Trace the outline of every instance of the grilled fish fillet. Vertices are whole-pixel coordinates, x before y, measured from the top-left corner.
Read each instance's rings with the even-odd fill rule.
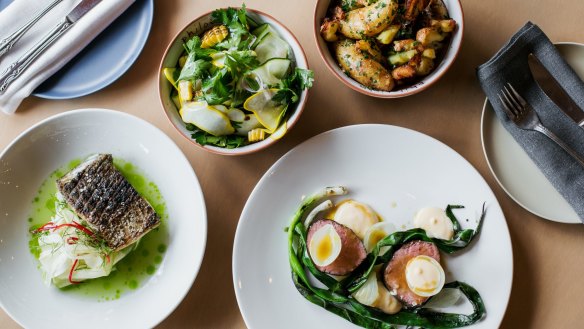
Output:
[[[89,224],[93,231],[103,238],[109,247],[114,250],[119,250],[133,243],[160,224],[160,218],[149,203],[140,195],[114,166],[112,154],[97,154],[90,157],[84,162],[57,181],[58,189],[72,209]]]

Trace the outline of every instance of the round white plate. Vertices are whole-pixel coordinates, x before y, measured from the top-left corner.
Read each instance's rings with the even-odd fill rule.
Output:
[[[467,207],[456,212],[464,228],[474,228],[484,202],[488,208],[481,235],[476,243],[463,252],[452,257],[444,255],[447,272],[447,281],[460,280],[475,286],[484,300],[488,316],[472,328],[494,328],[499,326],[505,312],[511,289],[513,265],[510,237],[503,213],[493,193],[478,172],[463,158],[447,146],[426,135],[403,128],[385,125],[356,125],[325,132],[303,143],[289,152],[271,167],[258,183],[245,206],[237,228],[233,252],[233,278],[237,301],[248,328],[356,328],[353,324],[307,301],[298,293],[293,284],[287,254],[287,236],[284,230],[303,198],[327,186],[342,185],[349,188],[349,197],[369,204],[386,220],[396,223],[396,227],[411,228],[414,213],[422,207],[461,204]],[[470,312],[471,307],[466,304],[462,311]]]
[[[481,122],[481,136],[484,153],[491,171],[499,184],[512,199],[528,211],[538,216],[548,220],[565,223],[581,223],[578,215],[547,179],[526,153],[498,120],[490,103],[486,100],[484,104]],[[584,45],[575,43],[558,43],[556,46],[564,58],[578,74],[582,78],[584,78]]]
[[[197,179],[188,161],[176,145],[162,132],[147,122],[125,113],[99,109],[86,109],[63,113],[42,121],[22,134],[1,153],[0,162],[0,304],[13,319],[25,328],[65,328],[76,326],[87,328],[143,328],[155,326],[174,310],[188,292],[197,274],[203,257],[206,241],[206,213],[204,199]],[[148,179],[157,185],[166,204],[169,237],[167,250],[162,262],[155,273],[137,289],[126,293],[116,300],[100,302],[95,298],[65,293],[56,288],[43,285],[36,261],[28,249],[28,216],[31,210],[33,199],[41,184],[53,171],[75,159],[84,157],[97,152],[109,153],[131,163],[141,170]]]

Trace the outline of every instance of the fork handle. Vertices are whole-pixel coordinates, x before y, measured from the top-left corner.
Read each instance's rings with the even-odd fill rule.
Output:
[[[2,95],[14,80],[16,80],[37,57],[41,54],[56,40],[70,28],[73,24],[66,17],[54,27],[45,37],[13,63],[4,71],[0,77],[0,95]]]
[[[48,6],[37,13],[32,19],[10,35],[4,39],[0,40],[0,57],[1,57],[10,50],[19,39],[34,25],[53,8],[63,0],[56,0],[51,2]]]
[[[547,129],[547,128],[540,124],[539,124],[535,127],[534,131],[535,130],[542,133],[548,137],[567,152],[569,154],[580,163],[580,165],[584,166],[584,159],[570,147],[566,144],[558,137],[551,131]]]

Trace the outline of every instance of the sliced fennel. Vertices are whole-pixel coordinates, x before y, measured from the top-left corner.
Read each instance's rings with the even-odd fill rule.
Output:
[[[216,52],[218,53],[211,54],[210,57],[212,58],[212,62],[211,63],[215,66],[219,68],[223,68],[225,65],[225,61],[226,55],[225,57],[225,52]]]
[[[274,33],[270,32],[263,37],[257,45],[255,49],[259,63],[263,63],[269,59],[278,58],[289,58],[290,46],[286,42]]]
[[[178,72],[176,68],[164,68],[163,71],[163,73],[167,80],[172,84],[174,88],[178,90],[177,83],[177,75],[176,77],[177,72]]]
[[[255,114],[259,122],[271,133],[277,129],[281,119],[285,113],[286,109],[286,106],[273,100],[273,98],[278,90],[276,89],[266,89],[258,92],[247,99],[244,104],[245,109]]]
[[[214,136],[222,136],[231,134],[235,132],[235,130],[231,124],[228,116],[224,113],[212,106],[210,106],[204,101],[197,102],[185,102],[180,110],[180,114],[183,121],[187,123],[190,123],[196,126],[200,129]]]
[[[264,86],[270,86],[279,84],[282,79],[286,76],[289,71],[292,64],[289,59],[278,58],[274,58],[267,61],[259,67],[251,71],[249,74],[252,78],[259,82]]]
[[[252,34],[256,36],[256,41],[252,44],[252,48],[256,47],[264,38],[268,33],[272,33],[276,35],[278,35],[278,33],[270,24],[266,23],[260,26],[254,30],[253,29]]]
[[[246,136],[248,135],[249,131],[262,127],[262,125],[254,114],[244,114],[244,119],[239,125],[236,129],[236,133],[237,135]]]
[[[284,121],[277,130],[273,132],[270,136],[271,139],[277,140],[283,137],[287,131],[288,130],[288,126],[287,121]]]
[[[37,232],[40,251],[39,260],[43,281],[48,287],[52,284],[60,288],[90,279],[107,276],[115,269],[115,265],[137,246],[137,242],[117,252],[108,248],[95,237],[75,227],[77,224],[81,225],[82,221],[73,211],[68,208],[61,194],[57,193],[57,201],[55,205],[56,213],[51,222],[44,226],[48,229]]]

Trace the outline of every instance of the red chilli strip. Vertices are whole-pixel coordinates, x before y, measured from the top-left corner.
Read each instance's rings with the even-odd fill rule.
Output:
[[[80,224],[76,222],[71,222],[73,223],[68,223],[62,224],[55,226],[46,226],[49,224],[53,225],[51,224],[53,223],[48,223],[42,227],[37,230],[38,232],[50,230],[55,230],[64,227],[72,227],[84,232],[85,233],[90,236],[94,236],[94,233],[85,227]]]
[[[73,281],[72,278],[73,273],[78,262],[78,258],[77,260],[76,258],[72,266],[69,274],[68,279],[71,284],[78,284],[83,283],[80,281]]]
[[[67,240],[67,242],[69,245],[76,244],[79,239],[80,238],[74,237],[68,237]]]
[[[44,230],[48,230],[51,228],[49,226],[55,225],[54,224],[53,222],[49,222],[45,224],[36,230],[37,232],[46,231]],[[49,228],[47,228],[48,226]]]
[[[74,225],[72,226],[86,233],[87,235],[92,236],[94,235],[94,233],[85,227],[78,223],[73,221],[74,222],[70,223]]]

